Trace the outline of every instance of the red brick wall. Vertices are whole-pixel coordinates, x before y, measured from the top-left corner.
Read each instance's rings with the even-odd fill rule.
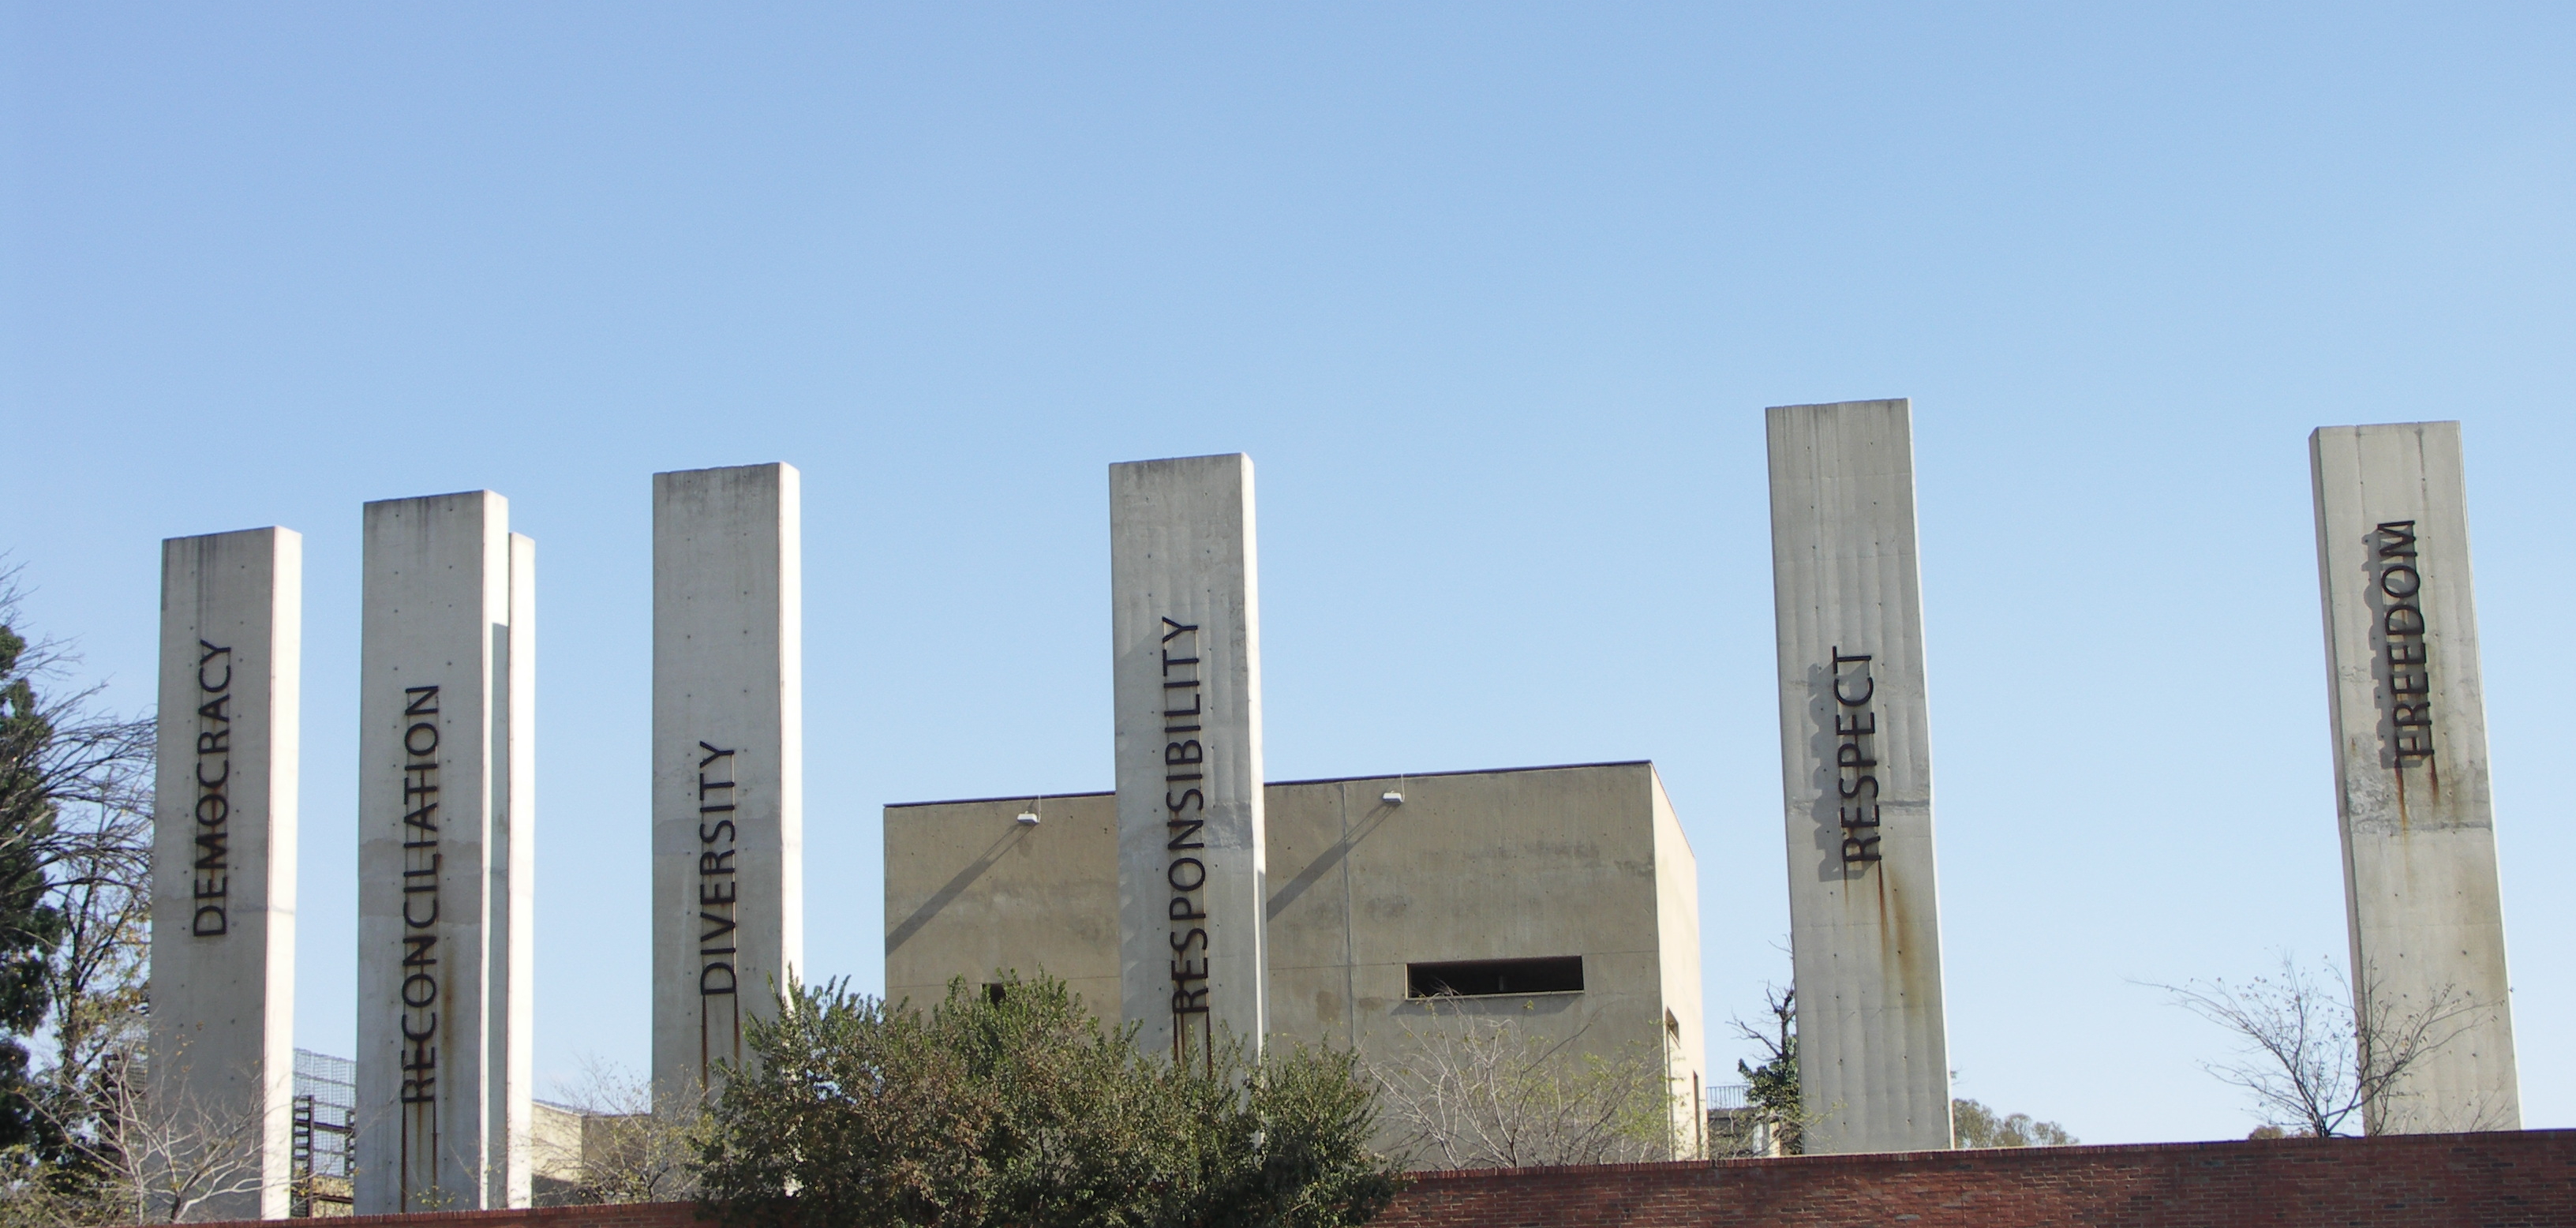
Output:
[[[2290,1225],[2505,1226],[2576,1226],[2576,1131],[2531,1132],[1936,1152],[1428,1174],[1375,1223],[1382,1228],[1660,1228],[1684,1225],[1844,1226],[1902,1224],[1910,1228],[1956,1228],[2052,1224],[2213,1228]]]
[[[1943,1228],[2002,1228],[2049,1224],[2191,1228],[2402,1226],[2406,1228],[2576,1226],[2576,1130],[2475,1134],[1938,1152],[1424,1174],[1376,1223],[1381,1228],[1714,1228],[1730,1225]],[[689,1203],[372,1217],[337,1221],[348,1228],[691,1228],[698,1223]]]

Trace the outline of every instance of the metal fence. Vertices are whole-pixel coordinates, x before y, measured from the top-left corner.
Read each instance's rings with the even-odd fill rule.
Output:
[[[294,1056],[292,1108],[292,1182],[289,1214],[297,1217],[347,1215],[352,1211],[351,1175],[356,1093],[353,1061],[298,1048]]]

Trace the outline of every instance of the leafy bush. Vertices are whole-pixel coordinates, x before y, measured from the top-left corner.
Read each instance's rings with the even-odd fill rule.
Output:
[[[850,993],[841,983],[790,987],[773,1020],[751,1025],[747,1069],[725,1069],[700,1178],[700,1199],[720,1220],[765,1228],[873,1228],[880,1225],[1148,1228],[1170,1225],[1332,1228],[1366,1222],[1393,1196],[1399,1177],[1365,1145],[1375,1125],[1375,1108],[1349,1054],[1292,1047],[1251,1062],[1233,1045],[1220,1054],[1215,1078],[1137,1053],[1133,1028],[1104,1029],[1059,980],[1010,976],[993,995],[958,980],[930,1012]]]

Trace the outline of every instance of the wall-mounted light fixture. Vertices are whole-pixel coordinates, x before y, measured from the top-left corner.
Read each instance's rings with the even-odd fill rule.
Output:
[[[1382,794],[1381,802],[1390,805],[1402,805],[1405,800],[1404,794],[1397,791],[1389,791]]]

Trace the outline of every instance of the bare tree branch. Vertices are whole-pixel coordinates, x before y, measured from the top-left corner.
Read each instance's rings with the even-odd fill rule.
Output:
[[[552,1201],[568,1204],[605,1204],[684,1200],[696,1196],[699,1153],[708,1135],[710,1117],[701,1101],[656,1094],[649,1080],[595,1058],[584,1060],[582,1076],[567,1096],[574,1120],[568,1133],[537,1139],[534,1160],[540,1173],[568,1184]]]
[[[1660,1053],[1638,1045],[1611,1057],[1570,1052],[1583,1033],[1550,1043],[1514,1021],[1468,1014],[1457,1002],[1434,1000],[1425,1026],[1406,1023],[1407,1042],[1399,1059],[1373,1066],[1386,1118],[1402,1135],[1397,1149],[1411,1167],[1462,1168],[1601,1163],[1670,1158],[1674,1151],[1673,1099]]]
[[[2241,1043],[2237,1060],[2203,1065],[2212,1075],[2251,1094],[2267,1124],[2314,1137],[2338,1136],[2357,1113],[2367,1121],[2384,1119],[2410,1094],[2402,1089],[2406,1074],[2476,1025],[2496,1007],[2475,1002],[2453,986],[2446,986],[2410,1010],[2385,993],[2362,994],[2372,1004],[2366,1017],[2356,1017],[2351,984],[2332,961],[2322,961],[2323,973],[2308,971],[2285,953],[2278,973],[2234,986],[2222,980],[2160,986],[2176,1004],[2234,1033]]]

